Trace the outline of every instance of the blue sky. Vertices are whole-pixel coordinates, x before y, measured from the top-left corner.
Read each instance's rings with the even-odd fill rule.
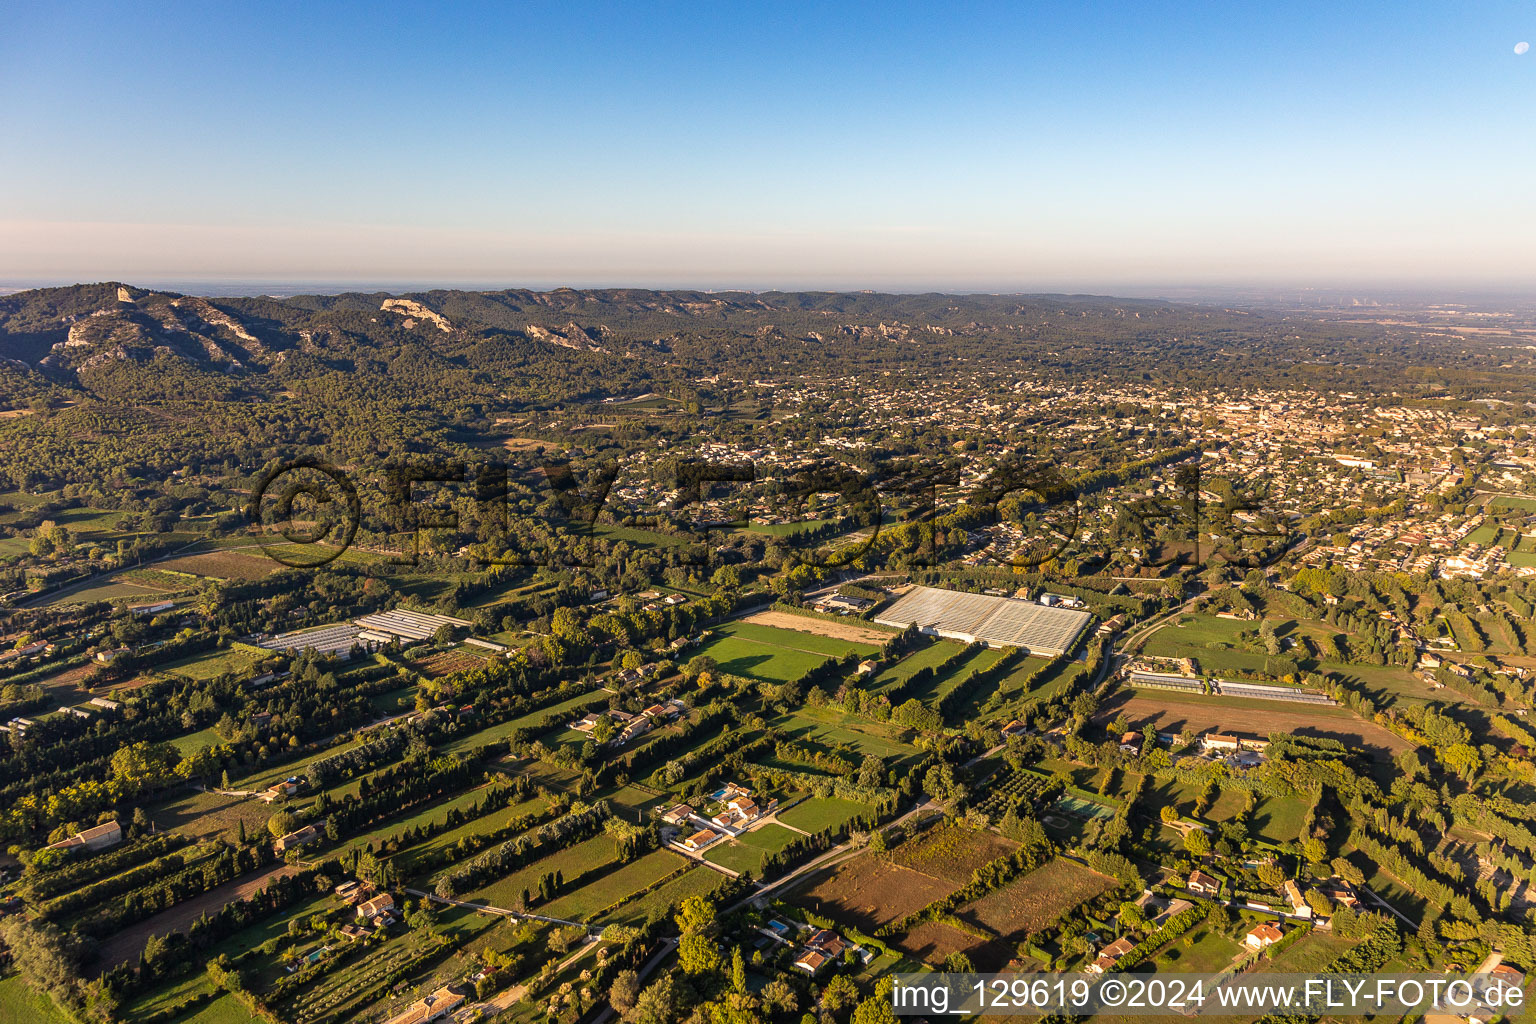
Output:
[[[0,38],[0,279],[168,279],[1010,289],[1211,283],[1513,283],[1536,275],[1535,54],[1516,55],[1515,44],[1536,38],[1536,2],[1079,3],[814,5],[11,4]]]

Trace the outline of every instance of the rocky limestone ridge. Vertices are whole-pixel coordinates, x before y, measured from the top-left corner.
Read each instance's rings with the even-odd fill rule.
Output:
[[[413,328],[418,320],[432,323],[442,332],[451,334],[453,327],[446,318],[417,301],[403,298],[392,298],[384,300],[380,307],[381,311],[394,312],[405,318],[404,326],[408,329]]]

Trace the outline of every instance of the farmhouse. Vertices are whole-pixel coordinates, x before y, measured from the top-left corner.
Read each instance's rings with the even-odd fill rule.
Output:
[[[94,851],[120,843],[122,839],[122,829],[117,821],[113,820],[82,831],[65,840],[49,845],[47,849],[61,849],[79,847]]]
[[[1272,923],[1264,922],[1251,929],[1246,935],[1244,941],[1249,948],[1255,950],[1261,950],[1279,941],[1282,937],[1282,931]]]
[[[680,803],[662,812],[661,817],[663,822],[673,825],[680,825],[689,821],[694,812],[694,807],[685,803]]]
[[[1320,893],[1335,903],[1352,908],[1357,907],[1360,902],[1354,887],[1347,882],[1339,880],[1319,888]]]
[[[386,892],[378,895],[357,905],[356,914],[358,918],[370,919],[394,910],[395,903],[391,894]]]
[[[443,987],[407,1007],[402,1013],[388,1020],[385,1024],[424,1024],[450,1013],[464,1002],[465,997]]]
[[[850,614],[859,613],[873,606],[876,602],[866,598],[838,595],[833,595],[819,599],[813,606],[814,610],[825,613]]]
[[[279,854],[299,847],[313,841],[319,837],[319,833],[314,824],[309,824],[293,832],[287,834],[277,839],[274,844],[275,851]]]
[[[1090,612],[1054,607],[1048,607],[1017,599],[965,593],[921,586],[916,586],[873,620],[878,623],[902,629],[916,625],[921,633],[970,643],[981,642],[992,648],[1020,647],[1032,654],[1048,656],[1062,655],[1073,648],[1092,620]]]
[[[1201,737],[1200,742],[1202,748],[1208,751],[1214,750],[1236,752],[1241,746],[1241,742],[1238,736],[1215,733],[1210,733]]]
[[[291,796],[299,792],[300,784],[296,778],[290,778],[272,785],[260,797],[268,802],[279,798]]]

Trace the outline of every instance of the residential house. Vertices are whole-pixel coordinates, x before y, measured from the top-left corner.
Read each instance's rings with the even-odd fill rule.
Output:
[[[1279,941],[1282,937],[1282,931],[1272,923],[1264,922],[1251,929],[1246,935],[1244,941],[1246,946],[1253,950],[1262,950]]]
[[[1313,915],[1313,911],[1304,898],[1300,888],[1294,880],[1286,880],[1282,887],[1282,891],[1291,905],[1294,916],[1306,919],[1310,919]]]
[[[1135,947],[1135,943],[1128,937],[1121,937],[1103,948],[1094,962],[1086,968],[1087,972],[1097,974],[1104,974]]]
[[[1236,751],[1241,748],[1241,741],[1237,736],[1214,733],[1210,733],[1201,737],[1200,742],[1203,749],[1209,751],[1225,751],[1229,752]]]
[[[688,849],[694,851],[703,849],[720,838],[719,834],[709,829],[703,829],[683,840],[683,846]]]
[[[805,949],[794,962],[793,966],[813,976],[825,965],[829,958],[816,950]]]
[[[665,823],[673,825],[681,825],[689,821],[694,812],[694,808],[690,805],[684,803],[680,803],[668,809],[661,814],[661,820]]]
[[[1222,886],[1220,880],[1197,869],[1192,871],[1186,882],[1186,887],[1190,892],[1202,895],[1218,895]]]

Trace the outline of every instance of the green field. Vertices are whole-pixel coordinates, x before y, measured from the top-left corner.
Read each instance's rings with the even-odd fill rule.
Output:
[[[536,892],[539,879],[546,874],[558,872],[566,879],[574,879],[586,872],[617,860],[617,846],[613,839],[604,833],[595,837],[554,852],[478,890],[465,899],[484,902],[492,906],[506,908],[517,907],[524,889]]]
[[[761,858],[766,854],[778,852],[800,837],[797,833],[774,823],[770,823],[738,837],[732,842],[717,845],[705,856],[708,861],[739,872],[750,872],[755,876],[761,876]]]
[[[1179,939],[1163,949],[1155,959],[1156,969],[1160,971],[1182,973],[1216,973],[1226,968],[1243,949],[1237,943],[1213,930],[1197,930],[1191,938]]]
[[[25,1022],[29,1024],[70,1024],[70,1019],[53,1003],[52,999],[36,992],[28,986],[17,976],[13,975],[0,980],[0,1020],[11,1022]]]
[[[690,895],[708,895],[727,883],[727,877],[711,868],[696,866],[681,876],[668,882],[642,897],[598,917],[594,923],[604,926],[611,924],[636,925],[643,923],[654,911],[667,912]]]
[[[1330,962],[1356,944],[1354,940],[1341,938],[1330,933],[1313,931],[1284,950],[1274,959],[1261,962],[1258,971],[1268,973],[1306,973],[1321,972]],[[1286,930],[1293,926],[1287,925]]]
[[[663,850],[655,850],[606,874],[596,881],[576,891],[564,895],[541,908],[539,912],[548,916],[584,921],[603,912],[630,894],[641,891],[669,876],[687,863],[680,855]],[[695,868],[722,880],[723,876],[707,868]],[[615,912],[622,916],[635,904],[627,904]],[[649,896],[635,902],[644,902]]]
[[[519,729],[537,724],[550,714],[567,715],[573,720],[582,717],[578,710],[594,704],[607,702],[609,694],[601,690],[597,690],[575,696],[567,700],[541,709],[524,716],[506,721],[479,731],[460,736],[444,746],[441,751],[446,754],[465,753],[480,745],[506,739]]]
[[[546,797],[533,796],[526,800],[464,823],[448,831],[398,853],[393,859],[404,874],[409,875],[413,872],[417,861],[438,851],[452,846],[467,836],[494,832],[512,821],[535,811],[545,804]]]
[[[943,697],[958,685],[974,671],[987,669],[993,665],[1003,656],[1002,649],[985,648],[959,658],[920,690],[913,691],[908,695],[927,703]]]
[[[751,626],[752,631],[763,631],[755,636],[742,636],[729,626],[719,630],[723,635],[698,648],[700,656],[713,657],[721,671],[736,676],[748,676],[768,682],[782,683],[792,679],[798,679],[826,660],[826,652],[817,652],[807,646],[793,646],[802,636],[807,640],[825,640],[825,637],[815,637],[785,629],[772,629],[767,626]],[[779,633],[783,643],[761,638]],[[738,629],[744,623],[735,623]]]
[[[205,652],[158,666],[159,671],[196,680],[210,679],[226,673],[243,671],[253,666],[260,657],[249,651],[237,649]]]
[[[183,757],[187,757],[207,747],[215,746],[223,742],[216,732],[211,726],[193,733],[179,736],[172,740],[172,744]]]
[[[641,528],[598,522],[592,526],[592,533],[610,540],[627,542],[639,546],[647,547],[656,546],[678,546],[690,543],[688,538],[666,534]]]
[[[159,590],[130,583],[107,579],[99,583],[69,592],[61,596],[45,602],[45,606],[51,606],[122,600],[134,603],[150,600],[160,596],[163,592]]]
[[[838,639],[805,632],[743,622],[734,622],[715,630],[718,635],[735,637],[752,641],[806,652],[832,656],[842,656],[853,650],[866,657],[879,653],[880,648],[874,645]]]
[[[1488,503],[1488,508],[1505,508],[1519,510],[1525,512],[1536,512],[1536,497],[1525,497],[1502,495],[1496,495]]]
[[[865,804],[834,797],[821,798],[812,796],[778,815],[779,820],[795,828],[814,833],[841,825],[855,817],[869,812],[870,808]]]
[[[825,747],[852,746],[861,755],[873,754],[890,762],[902,760],[915,754],[917,749],[898,739],[904,732],[903,727],[846,715],[832,706],[817,708],[806,706],[776,720],[775,725],[792,738]]]
[[[924,668],[935,668],[949,658],[955,655],[960,645],[952,641],[938,641],[920,648],[878,674],[872,681],[870,687],[874,692],[884,692],[903,684],[913,675]]]

